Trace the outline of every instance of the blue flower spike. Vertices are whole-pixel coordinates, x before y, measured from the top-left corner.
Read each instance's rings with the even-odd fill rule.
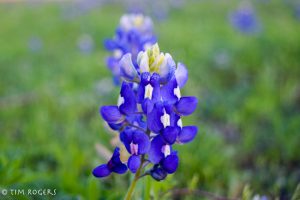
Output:
[[[188,77],[188,71],[184,64],[175,62],[170,54],[161,52],[157,43],[144,50],[139,50],[135,55],[132,53],[127,53],[120,57],[118,62],[121,82],[119,99],[117,105],[103,106],[100,111],[102,117],[112,129],[119,132],[119,136],[129,155],[126,165],[121,162],[119,156],[119,148],[116,149],[112,158],[108,163],[98,166],[93,172],[94,176],[101,178],[109,175],[113,172],[118,173],[124,173],[128,167],[130,172],[136,175],[138,180],[139,176],[149,175],[158,181],[164,180],[169,174],[175,173],[179,165],[179,153],[173,148],[180,144],[185,144],[194,140],[199,129],[194,125],[183,126],[182,121],[182,117],[191,115],[197,109],[198,99],[192,96],[182,96],[180,90],[186,84]],[[139,23],[130,18],[125,17],[121,20],[126,30],[131,30],[133,23]],[[120,45],[120,41],[107,41],[106,46],[113,49]],[[136,36],[133,32],[129,39],[134,41]],[[118,34],[121,35],[125,33],[119,30]]]

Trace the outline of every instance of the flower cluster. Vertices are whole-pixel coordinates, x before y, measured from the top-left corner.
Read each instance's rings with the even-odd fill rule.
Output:
[[[250,34],[258,32],[260,29],[260,25],[255,12],[252,7],[248,6],[243,6],[231,13],[230,17],[230,21],[233,27],[237,29],[239,31],[246,34]]]
[[[182,144],[187,143],[193,140],[197,133],[197,126],[183,126],[181,117],[190,115],[195,111],[198,102],[196,97],[182,97],[179,89],[184,86],[188,78],[188,74],[184,65],[180,63],[176,64],[170,54],[166,53],[161,53],[157,43],[146,50],[141,52],[136,56],[136,66],[132,60],[133,55],[129,53],[124,55],[119,62],[120,70],[120,75],[123,80],[117,105],[104,106],[100,108],[100,112],[103,118],[112,129],[120,132],[120,139],[130,155],[126,164],[121,162],[118,146],[116,149],[110,161],[106,164],[101,165],[95,168],[93,172],[94,176],[99,177],[104,177],[113,172],[121,174],[126,172],[127,168],[133,173],[140,173],[146,167],[151,166],[145,171],[144,175],[150,175],[157,180],[163,180],[167,175],[175,172],[179,163],[179,159],[177,153],[172,147],[176,144]]]
[[[114,77],[115,83],[120,83],[120,73],[119,60],[127,53],[131,53],[134,63],[133,63],[135,67],[139,67],[137,66],[136,59],[139,52],[144,50],[152,45],[156,42],[156,38],[153,33],[153,26],[151,18],[144,16],[141,14],[128,14],[122,16],[120,20],[120,24],[117,29],[115,35],[113,39],[107,39],[104,44],[107,50],[111,51],[112,55],[107,58],[107,67],[111,70]]]

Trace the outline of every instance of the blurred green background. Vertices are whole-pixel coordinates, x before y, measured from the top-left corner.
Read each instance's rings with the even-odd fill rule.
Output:
[[[221,196],[239,198],[247,196],[265,197],[269,199],[291,199],[300,180],[300,25],[295,2],[275,0],[258,0],[249,2],[256,13],[260,26],[259,31],[249,34],[239,31],[230,24],[229,15],[240,6],[240,1],[193,1],[162,2],[158,6],[153,1],[150,6],[146,6],[144,12],[152,16],[161,51],[170,53],[176,61],[185,63],[189,71],[189,81],[182,91],[183,95],[196,95],[200,101],[197,111],[194,115],[184,118],[184,124],[198,124],[200,131],[194,142],[187,145],[174,147],[179,151],[180,165],[177,172],[162,182],[156,182],[148,178],[138,183],[135,195],[147,200],[146,191],[150,190],[154,199],[209,199],[209,197],[199,194],[200,189]],[[11,196],[16,199],[123,199],[132,177],[128,174],[120,176],[114,175],[102,180],[94,178],[91,174],[93,168],[106,160],[96,148],[98,143],[112,151],[112,135],[105,128],[103,121],[99,115],[98,108],[102,105],[115,103],[119,90],[113,85],[111,74],[105,65],[105,57],[109,55],[103,47],[103,39],[112,37],[122,15],[136,5],[126,1],[110,3],[103,3],[89,0],[84,2],[12,3],[0,3],[0,189],[33,189],[48,188],[57,190],[56,196]],[[173,190],[187,188],[198,193],[171,195]],[[145,188],[143,182],[148,182],[149,188]],[[6,197],[0,194],[0,200]]]

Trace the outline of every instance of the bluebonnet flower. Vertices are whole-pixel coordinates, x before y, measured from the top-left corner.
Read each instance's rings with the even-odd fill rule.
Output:
[[[230,21],[233,27],[237,29],[239,31],[243,33],[250,34],[258,32],[260,29],[260,25],[255,12],[250,6],[242,6],[230,14]]]
[[[121,140],[124,144],[127,150],[131,155],[128,160],[128,168],[134,173],[136,172],[141,163],[141,159],[140,159],[139,155],[142,155],[148,152],[150,145],[150,141],[148,136],[143,132],[139,130],[135,130],[134,128],[126,128],[125,130],[121,132],[120,136]]]
[[[135,67],[139,67],[136,63],[136,59],[139,52],[144,50],[148,47],[152,45],[156,42],[156,38],[153,32],[153,26],[151,18],[140,14],[129,14],[121,16],[120,23],[116,31],[114,38],[110,39],[106,39],[104,43],[106,49],[112,52],[111,56],[107,58],[107,67],[111,70],[114,77],[115,82],[118,83],[120,82],[120,72],[119,61],[126,53],[130,53],[132,56],[134,63],[133,63]]]
[[[184,86],[188,78],[187,68],[181,63],[176,64],[170,54],[161,53],[157,44],[144,51],[139,52],[136,59],[136,67],[132,59],[132,54],[126,54],[119,60],[120,70],[120,75],[124,81],[122,83],[119,99],[117,105],[104,106],[100,108],[100,112],[103,118],[109,125],[112,129],[120,132],[120,139],[130,155],[126,164],[132,173],[137,173],[143,167],[146,162],[152,164],[152,168],[148,170],[145,174],[149,174],[156,180],[162,180],[177,170],[179,163],[178,152],[173,149],[174,144],[184,144],[192,141],[195,137],[198,130],[196,126],[183,126],[181,117],[190,115],[195,111],[198,101],[196,97],[188,96],[182,98],[180,88]]]
[[[120,174],[122,174],[126,172],[127,170],[127,166],[121,162],[120,158],[120,154],[119,152],[120,150],[117,146],[117,149],[116,147],[112,156],[111,160],[109,160],[107,164],[103,164],[97,167],[93,170],[93,174],[95,177],[99,177],[99,178],[108,176],[109,175],[113,172]]]

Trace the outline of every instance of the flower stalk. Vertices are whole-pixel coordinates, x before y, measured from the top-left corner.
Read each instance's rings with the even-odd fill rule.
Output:
[[[149,175],[157,181],[162,181],[168,176],[166,175],[175,173],[179,164],[179,156],[173,146],[177,144],[183,144],[191,142],[196,137],[198,130],[197,126],[192,125],[184,126],[181,118],[192,114],[196,109],[198,101],[196,97],[192,96],[181,96],[180,88],[184,86],[188,78],[188,72],[186,67],[181,63],[176,63],[170,54],[161,52],[152,31],[152,23],[150,18],[139,15],[127,15],[121,18],[120,26],[116,32],[117,35],[114,39],[105,41],[106,49],[113,51],[113,56],[108,59],[108,66],[112,71],[115,79],[120,85],[120,93],[117,105],[110,105],[102,106],[99,111],[102,117],[107,123],[112,130],[119,132],[119,138],[129,154],[128,160],[123,162],[120,158],[120,148],[116,147],[111,158],[106,164],[102,164],[96,167],[93,171],[93,175],[98,178],[108,177],[111,173],[124,174],[128,170],[135,175],[126,195],[125,200],[131,200],[138,180],[144,176]],[[150,192],[149,186],[145,194]],[[147,166],[147,170],[143,169]]]
[[[141,164],[136,173],[135,174],[133,181],[131,183],[126,195],[124,200],[128,200],[132,199],[132,196],[134,192],[134,190],[139,179],[142,172],[142,170],[144,162],[144,154],[141,158]]]

